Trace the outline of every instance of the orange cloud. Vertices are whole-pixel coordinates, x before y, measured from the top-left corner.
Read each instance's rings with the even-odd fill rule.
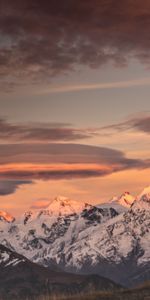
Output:
[[[98,177],[102,177],[122,170],[133,169],[140,169],[149,168],[150,164],[149,160],[138,160],[123,158],[117,160],[113,162],[112,158],[108,157],[104,162],[90,163],[52,163],[48,164],[44,163],[45,164],[39,163],[40,164],[30,163],[23,163],[5,164],[0,166],[0,178],[4,180],[21,180],[25,181],[26,180],[30,181],[35,180],[49,180],[49,179],[53,180],[68,179],[79,178]]]
[[[32,204],[34,205],[31,205],[31,209],[41,209],[45,208],[49,205],[50,201],[50,200],[45,199],[41,199],[36,201]]]
[[[79,177],[90,177],[103,176],[111,173],[121,169],[122,165],[118,163],[118,164],[107,165],[103,164],[78,164],[80,163],[74,164],[23,164],[19,163],[21,164],[8,164],[1,166],[0,167],[0,177],[4,179],[12,178],[13,179],[30,179],[61,179]]]

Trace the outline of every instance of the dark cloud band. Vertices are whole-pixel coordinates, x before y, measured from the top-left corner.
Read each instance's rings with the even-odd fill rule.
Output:
[[[115,65],[121,67],[127,64],[130,59],[135,58],[148,66],[150,63],[150,52],[149,54],[150,42],[149,36],[150,28],[150,2],[138,0],[100,0],[88,0],[84,1],[78,0],[65,0],[61,1],[47,0],[31,0],[21,1],[1,0],[0,7],[0,33],[1,37],[0,56],[0,75],[5,85],[6,82],[10,88],[16,77],[31,81],[41,81],[61,73],[68,72],[77,66],[84,65],[94,68],[99,67],[104,64],[110,62]]]
[[[118,164],[126,166],[127,165],[136,165],[140,160],[126,158],[124,153],[121,151],[109,148],[103,147],[94,146],[77,144],[59,143],[51,143],[47,144],[37,143],[30,143],[26,144],[0,144],[0,165],[11,164],[15,164],[19,163],[24,164],[24,163],[37,164],[88,164],[111,165]]]
[[[8,122],[4,119],[0,119],[0,140],[8,141],[12,141],[13,142],[18,141],[31,142],[31,141],[35,142],[42,141],[40,142],[62,141],[72,141],[79,140],[87,138],[90,138],[96,134],[93,130],[93,132],[87,129],[83,129],[75,128],[70,124],[54,123],[48,123],[44,124],[40,123],[34,124],[17,124]]]
[[[133,159],[127,158],[123,152],[117,150],[101,147],[92,146],[76,144],[50,143],[52,144],[39,144],[35,143],[33,144],[12,144],[0,145],[0,195],[7,195],[15,192],[18,187],[27,184],[31,184],[36,180],[59,180],[82,179],[96,177],[103,177],[123,170],[142,169],[150,168],[150,160]]]
[[[107,148],[76,144],[63,144],[58,143],[56,144],[28,144],[0,145],[0,177],[3,178],[23,180],[42,179],[69,179],[76,178],[99,177],[107,175],[118,171],[130,169],[141,169],[148,168],[150,164],[148,160],[134,159],[127,158],[123,152],[116,150]]]
[[[30,184],[33,182],[29,180],[10,180],[6,179],[8,180],[1,180],[0,183],[0,196],[5,196],[13,193],[22,185]]]

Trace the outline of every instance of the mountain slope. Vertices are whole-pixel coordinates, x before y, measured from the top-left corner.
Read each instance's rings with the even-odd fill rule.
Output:
[[[10,250],[4,246],[0,244],[0,296],[5,299],[25,299],[30,296],[37,296],[47,294],[63,294],[70,294],[74,293],[87,292],[92,289],[99,290],[112,289],[120,287],[109,280],[100,277],[95,275],[89,276],[84,276],[61,272],[57,272],[49,269],[35,264],[31,262],[24,257]]]
[[[51,251],[56,241],[60,242],[64,239],[64,243],[70,240],[75,239],[80,233],[85,231],[87,227],[88,228],[94,228],[99,224],[101,224],[114,217],[119,214],[113,209],[103,209],[87,204],[82,204],[82,208],[81,212],[77,213],[76,210],[77,206],[79,210],[78,203],[72,202],[67,199],[67,201],[63,199],[63,207],[62,205],[62,197],[59,201],[57,197],[47,209],[34,212],[30,212],[26,213],[20,219],[6,227],[1,230],[1,234],[0,239],[1,243],[5,245],[11,249],[18,252],[22,254],[34,262],[39,263],[45,265],[49,265],[53,263],[57,264],[57,261],[47,255]],[[61,214],[56,209],[56,207],[60,208],[62,206]]]
[[[129,209],[119,214],[113,207],[98,207],[86,204],[82,205],[82,211],[74,209],[77,206],[67,199],[58,198],[54,200],[48,209],[40,211],[27,213],[18,220],[9,224],[1,230],[0,241],[11,249],[22,254],[32,261],[45,266],[50,266],[55,265],[67,271],[82,273],[95,273],[109,278],[124,285],[132,286],[145,280],[150,279],[150,254],[149,250],[150,244],[150,196],[149,189],[145,189],[141,194],[133,203]]]
[[[149,251],[150,241],[150,199],[149,194],[142,194],[137,201],[136,200],[129,211],[101,225],[94,228],[87,228],[82,234],[78,236],[74,243],[67,243],[63,249],[65,253],[65,261],[59,254],[59,263],[63,264],[69,268],[69,270],[76,269],[81,272],[95,272],[109,277],[128,285],[132,285],[142,281],[150,279],[150,255]],[[55,243],[54,249],[51,252],[50,256],[55,257],[56,249],[59,252],[60,245]]]

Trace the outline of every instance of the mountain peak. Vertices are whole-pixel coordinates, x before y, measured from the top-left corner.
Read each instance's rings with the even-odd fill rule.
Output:
[[[145,188],[144,189],[140,195],[139,197],[141,198],[142,196],[147,195],[147,196],[150,200],[150,186],[148,186]]]
[[[70,201],[70,199],[69,198],[64,196],[59,195],[55,197],[53,201],[56,201],[62,204],[62,205],[65,204],[63,205],[68,205]]]
[[[15,219],[13,216],[4,211],[0,211],[0,220],[1,220],[9,223],[14,221]]]
[[[126,192],[123,193],[118,200],[119,203],[124,206],[130,208],[134,201],[135,201],[135,197],[130,194],[130,193],[126,191]]]
[[[54,198],[49,205],[46,210],[47,210],[53,215],[59,215],[59,216],[63,215],[67,215],[71,214],[78,213],[81,211],[82,211],[86,204],[78,201],[72,200],[66,197],[62,196],[58,196]]]
[[[128,191],[126,191],[119,197],[113,197],[113,198],[111,202],[113,202],[117,203],[122,206],[126,208],[130,208],[134,201],[135,201],[135,197],[131,195]]]
[[[62,196],[59,195],[49,202],[49,204],[46,208],[33,210],[25,212],[21,218],[20,218],[19,222],[24,222],[25,226],[28,222],[36,221],[36,219],[42,218],[46,219],[48,215],[48,220],[51,216],[52,217],[54,218],[50,219],[54,221],[54,219],[62,216],[67,216],[80,213],[80,212],[88,206],[88,204],[79,202],[66,197]]]
[[[149,210],[150,208],[150,186],[149,186],[145,188],[142,192],[137,198],[137,201],[134,203],[133,208],[143,210]]]

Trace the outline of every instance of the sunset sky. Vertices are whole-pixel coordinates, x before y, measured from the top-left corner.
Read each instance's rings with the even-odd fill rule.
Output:
[[[0,208],[17,215],[33,207],[44,207],[54,197],[58,195],[66,196],[76,200],[97,203],[104,202],[125,191],[129,191],[135,195],[139,193],[144,187],[150,184],[150,13],[150,0],[64,0],[60,1],[46,0],[0,0],[0,7]]]

